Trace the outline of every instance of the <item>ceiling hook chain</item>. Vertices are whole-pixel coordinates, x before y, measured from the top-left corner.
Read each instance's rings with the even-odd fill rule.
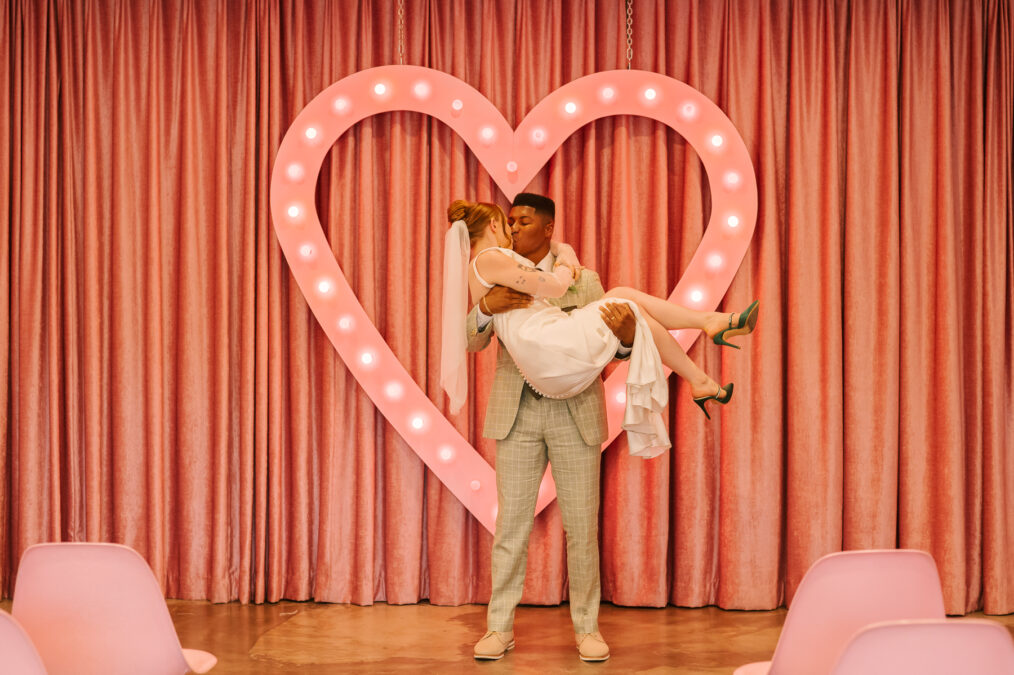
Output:
[[[627,69],[630,71],[633,54],[633,0],[626,0],[626,53]]]
[[[405,9],[404,0],[398,0],[398,57],[400,65],[404,65],[405,43]]]

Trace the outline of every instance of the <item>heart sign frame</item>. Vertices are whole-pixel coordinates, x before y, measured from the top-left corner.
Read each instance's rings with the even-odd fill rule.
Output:
[[[707,173],[712,195],[711,217],[698,248],[669,299],[697,309],[713,310],[727,291],[753,236],[757,213],[757,182],[746,145],[730,120],[710,99],[683,82],[650,71],[624,70],[600,72],[574,80],[546,96],[514,130],[486,97],[458,78],[426,67],[398,65],[361,70],[327,87],[301,110],[282,140],[273,167],[270,191],[271,212],[276,235],[291,271],[318,322],[355,378],[384,416],[439,479],[490,532],[495,530],[496,494],[494,470],[433,404],[398,360],[364,310],[331,251],[315,207],[315,187],[323,161],[335,141],[354,124],[370,116],[391,111],[415,111],[437,118],[458,133],[508,199],[512,199],[541,169],[569,135],[595,119],[615,115],[635,115],[654,119],[676,130],[696,151]],[[621,430],[626,364],[620,365],[605,382],[610,443]],[[537,513],[555,498],[555,488],[547,472],[539,491]],[[686,350],[700,334],[695,329],[673,332]]]

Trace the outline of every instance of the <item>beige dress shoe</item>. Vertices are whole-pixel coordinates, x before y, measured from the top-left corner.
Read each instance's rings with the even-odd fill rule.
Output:
[[[506,632],[488,631],[479,642],[476,643],[473,654],[475,659],[490,660],[496,660],[500,659],[511,649],[515,647],[513,632],[511,631]]]
[[[597,631],[592,633],[586,633],[576,634],[576,640],[579,653],[581,660],[591,662],[603,661],[609,658],[609,649],[600,632]]]

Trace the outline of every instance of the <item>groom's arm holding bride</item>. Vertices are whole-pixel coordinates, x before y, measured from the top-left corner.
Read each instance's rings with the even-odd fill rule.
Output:
[[[467,350],[474,352],[484,350],[488,345],[492,336],[492,315],[526,307],[532,302],[533,296],[513,288],[496,285],[469,311],[466,324],[468,339]],[[572,247],[558,242],[552,242],[550,250],[556,258],[556,265],[565,265],[575,273],[575,285],[583,270]]]
[[[524,293],[508,287],[497,285],[490,289],[488,293],[481,298],[479,303],[472,307],[467,317],[466,325],[468,337],[467,346],[468,351],[476,352],[485,349],[489,344],[493,334],[492,316],[498,313],[526,307],[532,302],[533,296]]]
[[[469,312],[466,323],[467,333],[467,350],[474,352],[481,351],[489,345],[493,334],[492,315],[503,312],[526,307],[532,302],[532,296],[504,286],[494,286]],[[621,342],[616,358],[625,359],[630,355],[630,348],[633,343],[636,323],[634,315],[626,303],[610,303],[602,313],[603,320]],[[604,296],[604,290],[596,272],[580,267],[580,274],[574,286],[580,286],[578,295],[581,299],[580,306]]]

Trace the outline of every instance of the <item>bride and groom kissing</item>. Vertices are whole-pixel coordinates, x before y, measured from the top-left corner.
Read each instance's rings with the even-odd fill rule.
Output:
[[[739,314],[694,311],[632,289],[618,288],[605,293],[597,273],[581,267],[572,248],[553,242],[555,203],[542,195],[523,193],[516,196],[507,215],[495,204],[454,201],[447,211],[451,226],[445,238],[443,323],[441,379],[454,411],[461,408],[467,394],[466,351],[480,351],[489,345],[495,332],[500,346],[494,379],[486,411],[483,437],[495,439],[498,510],[491,562],[492,591],[487,613],[487,631],[474,647],[475,659],[499,659],[514,646],[514,613],[523,591],[528,544],[541,477],[551,463],[567,545],[570,610],[580,659],[597,662],[609,658],[609,648],[597,626],[600,596],[598,535],[600,450],[608,435],[601,368],[616,358],[629,360],[624,421],[632,454],[653,458],[671,446],[661,413],[668,401],[668,386],[663,363],[689,382],[694,400],[707,415],[706,402],[729,403],[733,385],[720,386],[690,360],[668,331],[678,328],[701,328],[717,343],[733,346],[726,338],[752,331],[757,321],[757,302]]]

